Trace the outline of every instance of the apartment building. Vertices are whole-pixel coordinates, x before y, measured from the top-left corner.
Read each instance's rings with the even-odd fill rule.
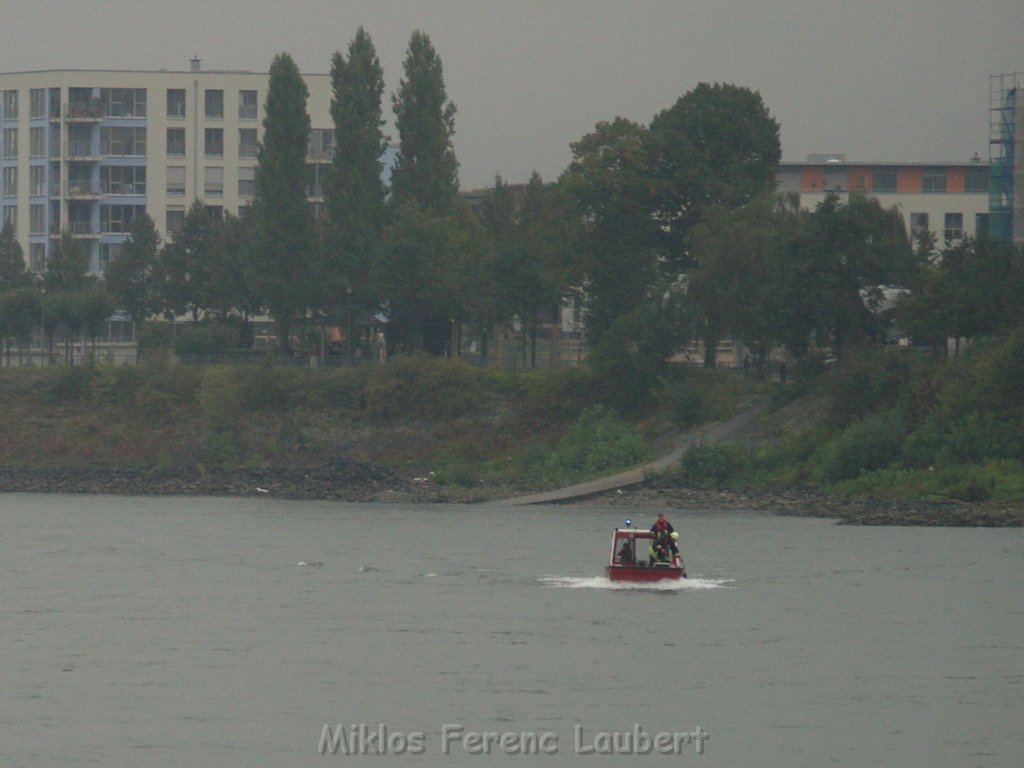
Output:
[[[31,269],[39,271],[65,229],[89,249],[91,272],[101,273],[124,245],[134,215],[146,210],[167,240],[177,231],[194,199],[202,201],[214,215],[243,215],[255,191],[256,152],[260,136],[269,74],[244,71],[203,71],[197,58],[186,71],[54,70],[0,74],[0,206],[4,222],[12,225]],[[311,205],[322,204],[320,181],[332,151],[334,136],[330,113],[331,84],[328,74],[308,74],[303,76],[310,92],[307,107],[313,125],[308,148]]]
[[[966,163],[848,163],[843,155],[810,155],[804,163],[782,162],[777,173],[777,191],[797,193],[802,207],[812,209],[830,193],[845,197],[851,194],[863,194],[876,197],[884,208],[895,207],[902,213],[908,233],[912,236],[926,228],[936,236],[938,246],[959,241],[965,237],[987,236],[989,232],[989,164],[976,157]]]

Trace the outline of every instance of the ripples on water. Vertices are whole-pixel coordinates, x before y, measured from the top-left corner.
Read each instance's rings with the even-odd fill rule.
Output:
[[[612,583],[602,576],[618,512],[586,507],[534,508],[356,505],[252,499],[175,499],[0,495],[0,656],[3,674],[0,720],[0,766],[322,766],[354,760],[315,752],[323,724],[385,724],[393,731],[424,731],[427,749],[422,758],[363,757],[365,765],[602,764],[601,757],[574,755],[573,730],[673,732],[701,727],[711,734],[704,755],[621,757],[628,765],[791,766],[965,766],[1017,768],[1024,763],[1024,592],[1020,584],[1024,532],[1011,530],[889,529],[837,526],[828,521],[741,514],[672,513],[693,579],[652,584]],[[550,731],[559,737],[558,758],[440,754],[441,726],[454,723],[475,731]]]

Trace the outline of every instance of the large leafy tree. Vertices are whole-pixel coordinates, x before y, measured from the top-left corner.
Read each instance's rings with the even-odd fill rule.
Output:
[[[657,224],[651,213],[651,179],[644,127],[618,117],[613,123],[599,123],[593,132],[572,145],[573,160],[562,182],[578,205],[577,214],[584,223],[582,246],[585,255],[587,335],[590,346],[599,344],[602,335],[620,319],[643,307],[655,292],[658,279]]]
[[[334,153],[325,184],[325,203],[328,219],[324,240],[326,251],[324,276],[327,283],[327,304],[338,307],[350,288],[357,306],[369,306],[368,277],[371,254],[377,246],[384,220],[385,191],[381,176],[383,155],[388,141],[382,130],[384,123],[382,115],[383,72],[370,36],[360,27],[349,47],[347,58],[338,52],[333,55],[331,73],[333,94],[330,108],[335,132]]]
[[[9,223],[5,223],[0,233],[0,292],[21,287],[27,284],[29,280],[26,271],[23,250],[14,235],[13,230]]]
[[[196,322],[200,315],[209,305],[207,292],[210,284],[211,261],[214,254],[215,222],[203,203],[197,199],[193,203],[186,215],[181,228],[174,236],[173,240],[161,251],[157,269],[159,284],[160,305],[164,315],[169,318],[189,313]]]
[[[161,237],[151,217],[146,212],[133,217],[130,234],[119,256],[107,266],[104,277],[105,284],[113,296],[118,306],[125,310],[137,323],[159,310],[158,286],[156,282],[156,273],[161,245]]]
[[[489,260],[489,245],[485,235],[464,210],[460,215],[441,216],[412,202],[406,202],[395,209],[393,222],[386,231],[378,257],[373,263],[372,277],[381,295],[386,296],[390,311],[388,342],[392,352],[442,354],[447,351],[453,325],[476,314],[492,278],[486,267]]]
[[[252,205],[254,273],[256,288],[277,325],[279,346],[286,351],[290,349],[290,329],[292,320],[298,313],[316,301],[313,223],[306,196],[307,174],[305,161],[311,122],[306,109],[308,90],[291,55],[284,53],[275,57],[270,69],[265,111],[263,139],[258,150],[258,163],[255,176],[256,194]]]
[[[918,290],[901,300],[897,307],[897,317],[902,327],[916,343],[942,344],[948,338],[970,338],[1009,332],[1024,325],[1024,250],[987,239],[966,241],[947,247],[934,265],[930,267]]]
[[[455,209],[458,193],[458,165],[452,143],[456,107],[447,98],[441,61],[427,35],[417,30],[411,38],[404,63],[404,76],[393,99],[395,122],[399,135],[399,151],[392,177],[392,191],[396,203],[415,201],[423,208],[442,214],[450,213]]]
[[[248,257],[250,245],[249,230],[245,222],[227,212],[223,219],[213,221],[210,242],[210,257],[206,271],[208,283],[204,292],[208,309],[211,315],[223,319],[236,313],[245,319],[259,309],[259,303],[253,289],[251,261]]]
[[[654,200],[651,213],[658,222],[666,266],[674,271],[691,265],[689,233],[700,220],[705,210],[715,204],[734,209],[774,189],[776,168],[781,156],[778,123],[772,118],[759,93],[737,85],[701,83],[652,120],[647,140]]]

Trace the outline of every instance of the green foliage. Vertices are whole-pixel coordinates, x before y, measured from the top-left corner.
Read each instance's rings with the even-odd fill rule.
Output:
[[[846,355],[826,380],[826,389],[831,401],[831,419],[837,426],[845,426],[865,416],[883,405],[905,397],[910,381],[910,368],[906,357],[893,350],[862,348]]]
[[[237,324],[213,321],[186,324],[180,327],[174,340],[174,350],[177,355],[203,355],[220,354],[240,348],[240,330]]]
[[[743,450],[728,446],[714,445],[698,445],[686,451],[681,457],[678,466],[668,475],[673,483],[694,488],[717,488],[741,474],[749,465],[748,458]]]
[[[115,299],[118,307],[124,310],[138,323],[159,309],[158,292],[156,272],[159,258],[161,238],[151,217],[144,212],[132,218],[130,235],[118,257],[106,267],[103,280]]]
[[[74,238],[69,230],[64,230],[47,260],[42,277],[44,286],[48,292],[74,292],[83,289],[89,281],[87,274],[89,267],[89,255],[83,243]]]
[[[838,483],[835,488],[838,492],[853,495],[952,498],[967,501],[992,501],[1006,503],[1024,499],[1024,462],[1004,459],[977,464],[961,464],[917,469],[894,466],[862,474],[856,478]]]
[[[544,481],[551,483],[566,483],[578,481],[604,473],[637,465],[646,458],[646,444],[636,429],[613,412],[602,406],[595,406],[584,411],[576,422],[563,436],[536,470]]]
[[[9,222],[5,222],[0,233],[0,293],[24,287],[29,283],[29,277],[26,271],[23,250],[14,235],[13,229]]]
[[[396,126],[399,136],[399,150],[392,176],[392,193],[396,203],[415,202],[419,207],[446,216],[455,206],[458,193],[458,164],[453,147],[455,105],[447,99],[442,63],[427,34],[417,30],[412,34],[403,64],[404,75],[392,100]]]
[[[422,356],[401,356],[374,370],[366,384],[364,392],[367,413],[378,418],[393,419],[401,416],[409,418],[439,418],[456,417],[479,413],[486,403],[482,374],[464,363],[448,358],[433,358]]]
[[[857,422],[820,446],[810,458],[810,465],[813,476],[820,481],[831,483],[855,477],[862,472],[885,467],[898,458],[906,433],[906,427],[902,415],[897,411],[890,409],[873,414]]]

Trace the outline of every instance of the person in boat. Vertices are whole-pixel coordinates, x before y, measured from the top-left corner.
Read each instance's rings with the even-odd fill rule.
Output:
[[[667,535],[662,537],[652,539],[649,551],[649,565],[652,566],[659,563],[670,563],[672,556],[671,550],[669,546],[670,539]]]
[[[667,518],[664,513],[659,513],[657,519],[650,530],[654,540],[659,541],[665,538],[668,547],[673,555],[678,555],[678,548],[675,541],[679,536],[672,536],[675,532],[674,528]]]
[[[623,565],[633,565],[635,562],[635,556],[633,542],[631,539],[625,539],[620,547],[617,558],[618,562]]]

